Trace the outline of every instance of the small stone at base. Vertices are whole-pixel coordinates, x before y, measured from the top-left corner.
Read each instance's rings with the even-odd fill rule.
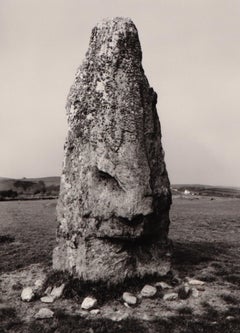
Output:
[[[155,283],[155,287],[161,287],[161,289],[172,289],[172,286],[166,283],[161,281],[162,282],[157,282]]]
[[[62,296],[65,286],[65,284],[62,284],[62,285],[58,287],[54,287],[52,290],[50,295],[54,298],[54,299],[59,298]]]
[[[37,319],[45,319],[52,318],[54,314],[54,312],[47,308],[42,308],[33,316]]]
[[[52,289],[52,287],[51,286],[47,287],[47,288],[44,293],[45,295],[49,295],[51,293]]]
[[[54,302],[54,298],[51,296],[45,296],[40,299],[42,301],[40,302],[47,303],[53,303]]]
[[[22,302],[23,301],[30,302],[32,299],[33,301],[33,299],[35,295],[32,288],[31,287],[27,287],[23,289],[21,295]]]
[[[125,302],[130,305],[135,305],[137,302],[137,298],[132,294],[128,292],[124,292],[122,297]]]
[[[83,301],[81,305],[81,308],[85,310],[89,310],[95,307],[97,303],[97,299],[90,297],[86,297]]]
[[[201,285],[201,286],[205,284],[206,283],[200,280],[187,278],[187,281],[189,285],[195,285],[193,286],[200,285]]]
[[[157,291],[156,287],[154,287],[150,285],[145,285],[141,291],[141,295],[144,297],[153,297],[156,293]]]
[[[167,293],[169,294],[165,294],[163,297],[163,301],[164,300],[172,301],[177,299],[178,298],[178,294],[176,293]]]
[[[125,302],[124,301],[124,306],[128,308],[131,308],[129,304]]]

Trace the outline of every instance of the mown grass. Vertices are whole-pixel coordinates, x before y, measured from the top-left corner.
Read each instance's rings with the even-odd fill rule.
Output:
[[[55,242],[56,222],[55,214],[56,200],[44,200],[40,201],[26,201],[0,202],[0,236],[4,239],[10,240],[12,241],[0,242],[0,272],[8,272],[16,269],[23,268],[35,263],[43,263],[47,265],[51,265],[51,260],[52,250]]]
[[[180,273],[183,276],[187,274],[196,276],[199,272],[205,268],[206,272],[205,276],[198,276],[207,282],[218,281],[227,281],[233,284],[239,289],[240,283],[240,245],[239,241],[240,227],[240,223],[239,219],[240,213],[240,201],[237,199],[222,199],[210,200],[210,197],[198,200],[187,200],[179,199],[175,201],[171,211],[171,218],[172,222],[170,230],[170,238],[172,238],[174,245],[174,249],[173,262],[175,267]]]

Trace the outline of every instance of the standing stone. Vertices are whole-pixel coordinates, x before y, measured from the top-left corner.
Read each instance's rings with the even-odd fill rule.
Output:
[[[117,18],[104,20],[93,29],[87,54],[83,63],[79,68],[67,99],[68,133],[65,145],[65,154],[57,212],[58,223],[57,242],[53,255],[53,266],[55,270],[67,271],[77,277],[94,281],[103,280],[115,283],[122,281],[127,277],[139,276],[155,273],[163,275],[169,271],[169,258],[166,254],[169,244],[168,238],[169,212],[171,201],[170,186],[164,160],[164,154],[161,143],[161,130],[156,108],[157,94],[150,87],[141,64],[142,54],[137,30],[131,19]]]

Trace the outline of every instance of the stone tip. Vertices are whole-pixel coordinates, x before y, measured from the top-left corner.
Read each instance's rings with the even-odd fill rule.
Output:
[[[88,56],[94,54],[94,58],[96,54],[103,60],[107,58],[113,65],[119,58],[119,54],[122,53],[122,57],[133,58],[137,59],[135,61],[141,62],[142,53],[137,29],[133,22],[130,18],[122,17],[116,17],[112,18],[105,18],[102,20],[93,28],[90,40],[90,45],[88,52]]]
[[[101,20],[101,21],[97,23],[96,27],[98,31],[109,31],[107,32],[120,31],[124,32],[128,31],[133,32],[137,34],[137,29],[133,22],[130,18],[126,17],[116,17],[112,18],[105,18]]]
[[[112,18],[107,17],[105,18],[104,18],[100,21],[98,22],[97,26],[108,25],[118,24],[123,25],[130,24],[134,24],[131,18],[127,17],[110,17]]]

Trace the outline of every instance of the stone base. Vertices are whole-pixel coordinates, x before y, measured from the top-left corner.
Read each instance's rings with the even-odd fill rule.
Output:
[[[83,239],[76,248],[65,239],[58,240],[58,246],[54,249],[53,256],[53,269],[68,272],[75,277],[88,281],[108,281],[112,284],[116,284],[122,282],[127,278],[142,277],[149,275],[153,275],[165,276],[170,270],[170,245],[160,243],[156,242],[152,244],[136,242],[125,242],[118,240],[95,238]]]

